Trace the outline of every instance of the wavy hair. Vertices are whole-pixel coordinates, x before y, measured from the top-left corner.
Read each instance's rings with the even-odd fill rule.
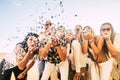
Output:
[[[33,36],[37,38],[38,44],[39,46],[39,35],[35,33],[31,32],[29,32],[25,37],[22,43],[23,45],[23,47],[26,53],[28,50],[28,48],[27,41],[30,36]]]

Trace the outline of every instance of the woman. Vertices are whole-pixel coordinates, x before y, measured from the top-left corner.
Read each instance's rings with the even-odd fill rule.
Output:
[[[39,53],[38,48],[39,39],[38,38],[39,36],[35,33],[29,32],[31,33],[28,33],[24,40],[25,41],[21,41],[23,42],[17,44],[15,48],[14,52],[8,55],[4,58],[5,60],[5,64],[3,66],[3,71],[4,69],[3,74],[3,79],[1,80],[10,80],[12,72],[14,72],[15,78],[17,80],[27,80],[27,73],[26,73],[23,71],[27,69],[27,66],[26,66],[29,60],[29,59],[33,58],[33,56]],[[22,73],[22,77],[18,77],[18,76],[21,72]]]
[[[85,26],[83,29],[83,51],[84,53],[88,53],[88,57],[92,60],[91,61],[89,65],[89,74],[87,75],[90,75],[90,80],[108,80],[110,79],[111,65],[113,64],[109,64],[113,62],[112,61],[110,57],[109,51],[108,51],[106,46],[105,45],[103,37],[95,35],[91,27],[89,26]],[[109,68],[106,67],[110,66],[109,67]]]
[[[65,38],[67,42],[67,53],[69,61],[69,80],[74,80],[74,78],[77,80],[86,80],[86,77],[85,79],[86,75],[86,63],[84,57],[85,59],[85,57],[82,52],[82,48],[80,42],[74,38],[74,36],[71,30],[69,29],[70,30],[66,30],[65,37]],[[84,68],[85,72],[82,71]]]
[[[81,42],[82,40],[82,26],[80,25],[76,25],[75,28],[75,39]]]
[[[120,59],[119,61],[120,57],[120,34],[114,32],[114,31],[113,27],[111,23],[103,23],[101,26],[100,31],[101,37],[102,35],[106,43],[106,45],[111,55],[114,60],[113,68],[111,74],[111,80],[120,80]]]
[[[40,48],[44,47],[47,42],[46,41],[47,36],[46,36],[49,29],[52,24],[52,22],[50,21],[46,21],[46,22],[43,29],[40,33],[40,41],[41,47]],[[44,70],[46,60],[40,60],[40,57],[38,60],[38,68],[39,76],[39,80],[41,80],[42,74]],[[52,78],[50,76],[49,80]]]
[[[65,43],[64,41],[62,45],[61,42],[61,40],[59,39],[61,39],[57,33],[56,31],[57,29],[56,30],[55,25],[52,25],[49,29],[47,33],[48,34],[47,37],[47,43],[44,48],[41,48],[40,53],[41,53],[40,55],[40,59],[43,60],[47,57],[47,64],[46,62],[45,67],[41,80],[48,80],[49,77],[54,70],[58,67],[60,71],[61,76],[61,80],[68,80],[68,62],[66,58],[66,53],[67,55],[66,50],[66,45],[64,45]]]

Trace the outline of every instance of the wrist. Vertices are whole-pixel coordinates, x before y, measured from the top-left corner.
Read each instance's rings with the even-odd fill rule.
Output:
[[[94,40],[90,40],[88,41],[89,43],[90,44],[94,43]]]
[[[105,41],[107,42],[105,43],[110,43],[112,41],[109,39]]]
[[[27,73],[23,72],[24,75],[27,75],[25,74]]]

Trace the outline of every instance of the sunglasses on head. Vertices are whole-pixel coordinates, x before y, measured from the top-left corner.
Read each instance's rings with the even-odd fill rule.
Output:
[[[111,28],[103,28],[102,31],[106,31],[104,30],[109,31],[110,31]]]

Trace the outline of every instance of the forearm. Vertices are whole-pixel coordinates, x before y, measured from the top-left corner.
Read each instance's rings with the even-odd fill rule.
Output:
[[[36,61],[32,61],[23,72],[24,73],[26,74],[31,68],[34,64],[35,62]]]
[[[101,50],[99,49],[97,45],[95,45],[94,41],[89,41],[89,43],[92,49],[95,54],[99,54]]]
[[[32,57],[32,55],[29,51],[27,54],[26,52],[25,58],[24,56],[23,60],[21,60],[18,64],[19,69],[23,70],[26,66],[26,65],[31,57]]]
[[[107,45],[108,49],[112,56],[115,56],[117,54],[117,50],[112,43],[110,39],[108,40],[106,40]]]
[[[42,60],[46,57],[51,46],[51,44],[49,43],[47,43],[44,48],[41,49],[40,56],[40,60]]]
[[[66,56],[67,52],[65,48],[62,49],[60,45],[56,47],[57,49],[58,54],[61,60],[64,61],[66,60]]]

